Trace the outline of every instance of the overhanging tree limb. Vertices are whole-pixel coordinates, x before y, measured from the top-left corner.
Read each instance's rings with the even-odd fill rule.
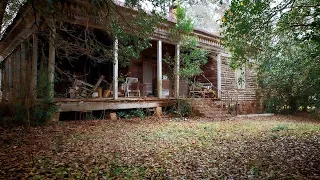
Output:
[[[3,21],[6,7],[8,3],[8,0],[2,0],[0,3],[0,23],[1,21],[0,29],[0,33],[3,27]]]

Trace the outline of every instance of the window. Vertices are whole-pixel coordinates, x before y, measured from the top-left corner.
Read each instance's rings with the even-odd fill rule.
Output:
[[[235,73],[236,77],[236,82],[238,90],[239,89],[245,89],[245,66],[243,66],[241,67],[237,69],[236,69]]]

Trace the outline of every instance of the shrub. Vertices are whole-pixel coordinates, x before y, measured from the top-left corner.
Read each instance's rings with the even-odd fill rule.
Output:
[[[188,100],[184,99],[178,99],[177,102],[176,107],[176,111],[174,111],[182,117],[186,117],[190,116],[192,112],[192,108],[190,102]]]
[[[51,84],[47,80],[47,73],[46,69],[39,71],[39,74],[37,86],[37,99],[32,97],[27,93],[26,93],[29,87],[23,85],[21,91],[21,97],[12,101],[12,102],[0,105],[0,117],[2,117],[1,122],[2,125],[30,125],[32,126],[45,124],[49,120],[50,120],[57,111],[57,108],[53,101],[53,97],[50,97],[48,94]]]
[[[130,119],[136,117],[141,118],[139,119],[143,119],[145,116],[143,109],[133,109],[129,110],[122,110],[117,112],[117,114],[119,118]]]
[[[9,105],[2,105],[0,112],[1,117],[2,117],[1,121],[1,125],[9,126],[14,125],[29,125],[33,126],[46,124],[45,123],[49,120],[50,120],[57,111],[57,107],[54,103],[45,101],[45,100],[41,101],[37,101],[33,100],[35,101],[29,106],[22,102],[14,103],[13,103]]]

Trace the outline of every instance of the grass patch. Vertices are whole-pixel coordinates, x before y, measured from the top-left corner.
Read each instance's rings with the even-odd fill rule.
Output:
[[[273,132],[277,132],[286,130],[290,129],[288,127],[288,125],[280,124],[270,130]]]
[[[183,142],[195,140],[208,140],[213,139],[216,135],[216,127],[211,123],[191,124],[193,123],[181,123],[173,122],[168,125],[154,130],[150,132],[145,131],[138,134],[140,138],[145,141],[151,141],[155,143],[158,141],[174,142]]]
[[[29,179],[34,179],[36,180],[52,178],[61,179],[167,179],[166,171],[162,168],[149,168],[145,166],[133,165],[123,165],[113,162],[109,164],[108,163],[98,164],[87,166],[84,164],[77,163],[69,164],[55,164],[50,158],[40,157],[36,162],[35,166],[29,173],[26,177]]]

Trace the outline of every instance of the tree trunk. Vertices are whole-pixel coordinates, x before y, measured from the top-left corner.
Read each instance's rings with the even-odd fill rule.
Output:
[[[51,31],[49,41],[49,54],[48,71],[49,75],[48,80],[49,84],[49,94],[50,98],[54,99],[54,83],[55,65],[55,40],[56,30],[54,29],[52,30]]]

